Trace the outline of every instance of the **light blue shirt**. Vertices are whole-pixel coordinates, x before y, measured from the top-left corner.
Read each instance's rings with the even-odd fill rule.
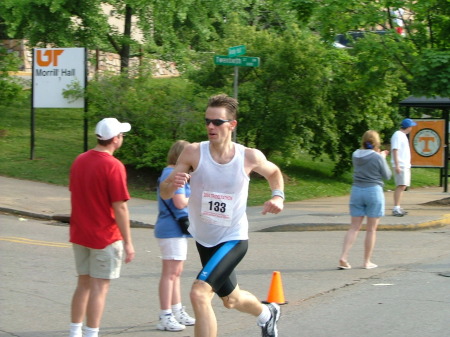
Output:
[[[159,189],[159,184],[167,178],[173,170],[172,166],[164,168],[160,178],[158,180],[158,188],[157,192],[158,198],[158,207],[159,211],[156,223],[155,225],[154,234],[156,238],[167,238],[186,237],[190,237],[190,235],[186,235],[182,233],[177,222],[173,217],[170,212],[164,204],[160,196]],[[188,211],[187,207],[183,209],[176,208],[174,204],[172,199],[168,199],[164,201],[170,208],[177,219],[184,216],[188,216]],[[183,187],[178,189],[174,194],[183,194],[187,197],[190,197],[191,192],[189,182]]]

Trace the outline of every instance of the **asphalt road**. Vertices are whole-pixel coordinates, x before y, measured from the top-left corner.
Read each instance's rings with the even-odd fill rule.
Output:
[[[282,316],[279,323],[280,337],[384,337],[389,336],[400,337],[449,336],[450,298],[450,278],[438,274],[450,271],[450,227],[412,231],[379,231],[373,260],[381,267],[371,270],[361,269],[363,249],[363,237],[359,238],[350,255],[350,261],[354,269],[340,272],[336,267],[344,235],[344,231],[304,232],[250,232],[250,246],[248,254],[238,268],[238,277],[241,288],[249,290],[262,300],[266,299],[273,271],[278,270],[281,274],[284,293],[288,304],[282,306]],[[76,282],[72,251],[68,242],[68,227],[57,222],[22,218],[17,216],[0,214],[0,337],[55,337],[68,336],[71,298]],[[137,254],[136,259],[123,268],[121,278],[112,282],[101,329],[101,336],[158,337],[171,335],[155,329],[159,309],[157,292],[160,269],[159,251],[151,228],[132,228]],[[219,323],[219,337],[261,336],[253,317],[222,308],[216,298],[214,304]],[[189,288],[199,269],[199,263],[193,242],[191,242],[182,283],[183,302],[191,313],[188,296]],[[173,334],[180,337],[193,336],[193,327],[188,327],[185,331]]]

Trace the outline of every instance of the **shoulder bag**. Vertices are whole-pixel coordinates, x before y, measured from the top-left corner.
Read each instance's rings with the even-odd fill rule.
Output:
[[[188,216],[184,216],[177,219],[174,214],[170,207],[167,204],[164,199],[161,198],[162,201],[174,219],[178,224],[183,234],[190,234],[188,230],[189,226],[190,225]]]

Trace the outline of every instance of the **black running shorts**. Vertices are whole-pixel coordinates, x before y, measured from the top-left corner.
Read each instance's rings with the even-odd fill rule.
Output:
[[[245,255],[248,248],[248,240],[235,240],[225,242],[213,247],[205,247],[196,242],[197,247],[203,267],[196,278],[210,284],[216,294],[220,297],[226,297],[236,288],[237,282],[236,274],[234,270]]]

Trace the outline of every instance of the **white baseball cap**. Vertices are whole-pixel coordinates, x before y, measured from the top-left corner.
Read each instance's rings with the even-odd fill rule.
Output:
[[[116,136],[117,136],[121,133],[130,131],[131,127],[130,123],[123,123],[119,122],[116,118],[105,118],[97,123],[95,131],[98,139],[103,140],[107,140],[111,139]]]

